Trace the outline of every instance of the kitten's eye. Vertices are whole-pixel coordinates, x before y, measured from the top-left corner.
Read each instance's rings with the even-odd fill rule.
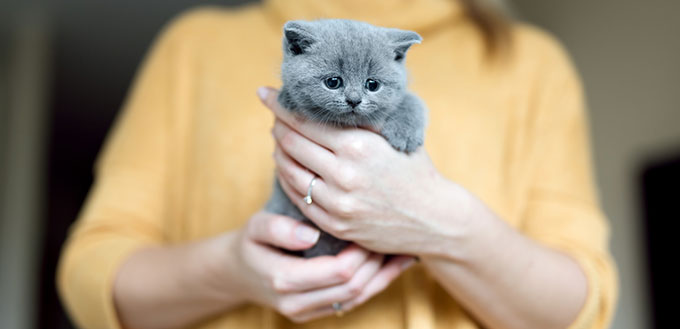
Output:
[[[365,84],[365,88],[370,91],[373,92],[377,91],[379,89],[380,85],[377,81],[372,79],[368,79]]]
[[[337,89],[341,87],[343,82],[341,77],[331,77],[331,78],[327,78],[325,81],[325,85],[330,89]]]

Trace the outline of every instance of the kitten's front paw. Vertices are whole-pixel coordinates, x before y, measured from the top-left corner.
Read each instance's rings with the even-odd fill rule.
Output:
[[[399,127],[390,125],[386,125],[383,129],[381,133],[392,146],[392,147],[401,152],[410,153],[414,151],[423,144],[424,140],[423,131],[415,131],[407,129],[402,129],[405,127]]]

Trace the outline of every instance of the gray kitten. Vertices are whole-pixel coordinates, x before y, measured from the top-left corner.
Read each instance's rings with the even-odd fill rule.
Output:
[[[410,46],[423,40],[416,32],[380,27],[357,21],[333,19],[313,21],[289,21],[284,26],[282,76],[283,85],[278,100],[282,106],[303,117],[321,123],[344,127],[370,126],[379,129],[382,136],[397,150],[410,153],[423,144],[426,109],[420,100],[406,90],[407,74],[404,65],[405,55]],[[289,199],[276,179],[273,194],[265,207],[270,212],[286,215],[314,226]],[[335,255],[350,243],[322,231],[318,243],[310,249],[292,253],[308,258],[323,255]]]

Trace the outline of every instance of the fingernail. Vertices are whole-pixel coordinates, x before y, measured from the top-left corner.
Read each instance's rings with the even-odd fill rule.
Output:
[[[304,225],[300,225],[296,228],[295,233],[297,239],[303,242],[308,243],[316,243],[320,235],[320,231]]]
[[[259,98],[263,101],[266,99],[269,93],[269,89],[265,87],[259,87],[256,92]]]
[[[415,258],[412,258],[402,263],[401,269],[402,267],[402,270],[405,270],[412,266],[412,265],[416,263],[416,262]]]

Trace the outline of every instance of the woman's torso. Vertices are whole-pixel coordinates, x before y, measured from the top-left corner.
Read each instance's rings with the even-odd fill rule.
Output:
[[[281,57],[281,28],[259,7],[248,7],[234,11],[204,10],[189,14],[181,24],[186,24],[185,40],[176,45],[173,83],[178,92],[172,96],[170,175],[167,198],[166,234],[169,243],[198,239],[241,227],[268,199],[273,179],[273,142],[269,130],[273,121],[271,113],[262,106],[255,94],[257,87],[264,85],[279,86],[279,68]],[[526,126],[529,122],[533,67],[530,62],[517,62],[511,57],[493,65],[485,64],[483,44],[473,26],[460,16],[421,33],[425,41],[410,50],[406,62],[410,75],[410,89],[423,99],[430,111],[425,146],[435,165],[443,175],[475,193],[501,217],[513,226],[519,226],[527,190],[526,182],[532,167],[527,158],[528,137]],[[294,325],[270,311],[256,306],[247,306],[205,323],[204,328],[254,327],[275,328],[318,326],[324,328],[422,328],[476,328],[473,319],[419,266],[415,266],[378,296],[340,319],[324,319],[305,325]]]

